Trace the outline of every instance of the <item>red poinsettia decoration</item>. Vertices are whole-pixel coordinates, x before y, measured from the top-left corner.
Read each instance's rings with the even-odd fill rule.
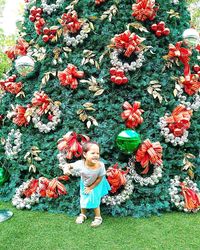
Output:
[[[64,33],[67,32],[76,33],[80,30],[83,23],[83,22],[78,20],[78,16],[76,11],[74,10],[67,13],[64,13],[61,18],[61,25],[64,26]]]
[[[58,141],[58,146],[57,146],[59,150],[65,153],[66,153],[66,157],[67,159],[71,159],[74,157],[78,158],[79,157],[82,155],[82,144],[89,141],[90,139],[88,136],[80,134],[76,134],[75,132],[71,131],[69,131],[63,138]]]
[[[113,39],[113,43],[116,49],[121,49],[125,50],[124,56],[130,57],[133,52],[137,52],[141,51],[140,45],[145,39],[140,37],[134,33],[132,33],[128,30],[129,31],[125,31],[125,32],[115,36]]]
[[[51,101],[52,100],[48,97],[47,93],[46,95],[43,91],[41,92],[35,92],[34,94],[34,98],[32,100],[32,106],[34,107],[38,107],[37,112],[39,115],[43,115],[47,110],[48,112],[49,105]]]
[[[199,208],[200,206],[200,197],[198,193],[197,193],[193,190],[188,187],[187,186],[183,181],[182,183],[180,183],[181,188],[182,190],[182,194],[184,198],[185,202],[185,208],[187,208],[189,210],[194,210]]]
[[[156,14],[159,8],[155,3],[155,0],[136,0],[136,3],[132,5],[132,11],[133,9],[132,17],[133,15],[136,19],[137,20],[142,21],[149,20],[153,20],[156,16]]]
[[[17,94],[21,91],[22,87],[23,86],[21,82],[15,82],[16,80],[16,75],[13,75],[11,76],[5,80],[0,80],[0,88],[6,91],[16,95]]]
[[[161,165],[162,163],[162,147],[160,143],[158,142],[153,143],[148,139],[144,141],[139,148],[136,153],[136,161],[139,162],[144,169],[145,170],[141,173],[143,174],[147,174],[149,170],[149,164],[157,165]]]
[[[12,47],[10,47],[7,51],[6,49],[5,54],[12,60],[14,60],[17,56],[21,55],[22,56],[27,54],[27,50],[29,46],[29,45],[23,38],[19,38],[16,45]]]
[[[78,85],[78,82],[77,78],[83,78],[84,74],[84,72],[82,71],[78,71],[77,67],[71,64],[68,64],[67,68],[63,71],[59,71],[58,73],[58,77],[61,85],[65,86],[69,85],[72,89],[76,89]]]
[[[190,120],[193,112],[191,111],[193,110],[189,110],[183,105],[178,105],[173,111],[171,115],[164,120],[168,123],[168,126],[170,130],[174,135],[174,136],[178,137],[182,136],[185,130],[189,129],[190,125]]]
[[[184,78],[184,76],[181,80],[181,83],[184,87],[185,92],[189,95],[192,95],[196,93],[200,90],[200,86],[199,75],[197,74],[190,74],[188,77]]]
[[[123,171],[123,170],[118,168],[118,163],[116,163],[113,167],[109,167],[107,170],[106,175],[107,175],[107,179],[111,187],[111,193],[115,193],[120,187],[126,184],[126,175],[129,171],[129,169],[125,170],[127,171]]]
[[[143,121],[143,119],[141,115],[144,111],[145,110],[140,109],[140,102],[134,102],[132,107],[127,101],[125,103],[124,101],[123,107],[124,111],[121,114],[122,119],[126,121],[126,127],[130,128],[134,128],[141,124]]]

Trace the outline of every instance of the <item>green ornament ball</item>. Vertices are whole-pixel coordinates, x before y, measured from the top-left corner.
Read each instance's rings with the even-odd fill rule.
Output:
[[[1,167],[0,168],[0,186],[4,184],[3,183],[7,181],[8,180],[8,176],[9,176],[5,169]]]
[[[120,151],[126,154],[130,154],[134,152],[139,146],[141,142],[141,139],[139,134],[133,130],[131,129],[127,129],[122,131],[117,135],[116,142],[116,144]]]

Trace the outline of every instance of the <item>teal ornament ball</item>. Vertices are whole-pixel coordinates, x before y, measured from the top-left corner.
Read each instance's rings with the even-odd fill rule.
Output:
[[[122,131],[117,135],[116,142],[116,144],[120,151],[126,154],[130,154],[134,152],[139,146],[141,142],[141,139],[139,134],[135,131],[131,129],[127,129]]]
[[[32,57],[28,56],[20,56],[22,57],[18,57],[15,62],[15,67],[17,71],[20,75],[25,76],[30,73],[34,70],[35,64],[34,59],[33,61]]]

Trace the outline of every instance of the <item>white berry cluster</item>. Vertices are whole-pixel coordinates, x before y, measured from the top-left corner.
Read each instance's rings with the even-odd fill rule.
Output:
[[[85,38],[86,39],[88,36],[88,34],[91,30],[88,23],[84,22],[82,26],[79,34],[75,36],[71,36],[69,32],[65,33],[64,36],[64,42],[65,42],[67,46],[71,46],[75,47],[79,44],[82,44]]]
[[[200,107],[200,95],[197,93],[193,95],[193,101],[192,103],[187,101],[186,102],[187,98],[186,96],[183,96],[183,85],[179,86],[181,87],[181,89],[177,89],[177,94],[179,102],[184,105],[189,109],[191,109],[195,111],[199,111],[198,110]]]
[[[70,175],[78,177],[79,175],[80,177],[80,173],[76,171],[70,170],[69,170],[67,165],[68,165],[67,161],[66,160],[65,154],[64,152],[60,152],[57,156],[57,158],[59,161],[59,168],[62,169],[65,173],[69,173]]]
[[[19,129],[16,130],[16,131],[13,129],[9,132],[8,137],[6,140],[5,147],[5,153],[8,157],[13,158],[21,151],[21,147],[22,143],[21,138],[22,135]]]
[[[127,181],[124,187],[124,189],[120,194],[111,196],[112,195],[107,195],[102,198],[102,203],[106,203],[104,204],[114,206],[116,205],[119,205],[129,199],[131,194],[132,194],[134,189],[134,185],[132,184],[133,178],[132,172],[131,168],[129,172],[126,176],[126,179]]]
[[[20,187],[16,189],[16,192],[12,199],[12,204],[18,209],[22,209],[26,208],[27,209],[31,209],[31,206],[37,203],[39,203],[40,194],[39,193],[39,186],[37,189],[35,193],[34,193],[29,197],[23,198],[24,195],[24,191],[29,188],[29,185],[32,180],[27,180],[29,181],[23,182],[23,183]]]
[[[145,59],[143,55],[143,51],[136,53],[135,53],[137,57],[136,61],[131,62],[130,64],[126,63],[121,63],[123,62],[119,59],[119,55],[123,52],[121,49],[115,49],[110,55],[111,63],[113,67],[119,68],[126,72],[129,71],[135,71],[139,68],[141,68]]]
[[[56,0],[56,3],[54,4],[47,4],[47,0],[42,0],[42,2],[41,6],[43,9],[43,11],[48,13],[49,15],[54,12],[57,11],[58,8],[63,4],[65,0]]]
[[[148,177],[143,177],[136,172],[135,167],[135,160],[130,158],[129,165],[132,170],[133,177],[134,181],[138,183],[142,186],[152,186],[158,183],[162,176],[162,171],[163,165],[159,166],[158,165],[154,165],[154,169],[152,175]]]
[[[48,111],[51,111],[52,115],[52,121],[50,121],[46,124],[42,123],[40,119],[41,119],[41,116],[36,113],[38,112],[34,112],[32,115],[32,122],[34,123],[34,127],[39,129],[39,131],[43,133],[47,133],[51,131],[51,130],[55,130],[55,129],[57,125],[60,121],[61,111],[60,111],[58,106],[53,104],[54,103],[50,103]]]
[[[185,142],[188,142],[188,138],[187,140],[188,135],[188,131],[186,130],[184,130],[184,132],[182,136],[180,137],[176,137],[172,132],[171,134],[169,127],[168,129],[168,125],[166,121],[167,116],[169,116],[169,115],[167,112],[164,117],[161,117],[159,122],[158,125],[160,126],[161,130],[161,135],[164,136],[165,140],[166,143],[171,142],[173,146],[178,146],[176,145],[183,146]]]
[[[185,212],[195,212],[199,210],[199,208],[191,211],[192,210],[188,210],[185,206],[184,196],[182,195],[181,194],[180,180],[180,176],[175,176],[174,179],[171,179],[170,182],[169,194],[171,198],[171,202],[180,210],[182,210]],[[183,182],[186,186],[194,191],[194,192],[199,193],[199,190],[196,183],[195,183],[188,177],[186,177],[186,178]]]

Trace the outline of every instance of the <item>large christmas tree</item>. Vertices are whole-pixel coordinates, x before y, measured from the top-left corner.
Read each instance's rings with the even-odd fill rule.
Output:
[[[199,92],[200,86],[199,78],[200,68],[197,63],[199,47],[196,43],[198,35],[194,33],[185,34],[185,42],[182,37],[183,31],[189,28],[190,17],[184,0],[139,0],[135,1],[125,0],[76,0],[72,1],[56,0],[26,1],[26,9],[20,35],[15,46],[6,52],[13,61],[13,66],[7,77],[0,82],[0,135],[1,139],[0,156],[2,179],[0,189],[1,200],[11,200],[17,208],[28,208],[76,214],[79,212],[79,178],[73,176],[68,179],[62,176],[62,167],[67,162],[72,162],[80,158],[83,142],[89,140],[98,142],[101,147],[101,156],[108,170],[107,176],[112,188],[111,193],[102,200],[103,213],[115,215],[129,215],[139,217],[171,210],[175,207],[187,211],[195,211],[199,208],[198,189],[200,182],[199,156],[200,144],[199,108],[200,104]],[[5,181],[8,172],[10,178]]]

